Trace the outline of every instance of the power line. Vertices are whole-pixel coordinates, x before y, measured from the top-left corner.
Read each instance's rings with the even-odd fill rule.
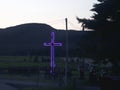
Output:
[[[45,22],[47,23],[56,24],[62,22],[64,23],[64,19],[55,19],[57,20],[52,20]]]
[[[59,19],[56,19],[48,21],[46,23],[54,27],[55,28],[64,29],[66,27],[64,25],[65,23],[63,18]],[[82,29],[80,24],[78,25],[80,26],[78,26],[72,22],[70,21],[68,21],[69,27],[69,29],[80,30]],[[57,26],[58,26],[58,27],[57,28]]]
[[[80,30],[82,28],[80,27],[79,27],[71,22],[69,20],[68,24],[69,22],[70,27]]]

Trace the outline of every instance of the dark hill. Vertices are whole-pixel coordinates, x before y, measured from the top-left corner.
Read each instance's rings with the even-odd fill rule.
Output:
[[[55,29],[50,26],[45,24],[33,23],[28,23],[30,24],[26,24],[18,25],[13,27],[9,27],[5,29],[0,29],[0,55],[27,55],[28,53],[32,55],[49,55],[50,49],[49,47],[44,47],[43,44],[45,42],[49,42],[50,40],[50,35],[53,30],[55,33],[55,41],[58,42],[62,42],[63,46],[61,47],[56,47],[55,50],[55,54],[58,56],[65,56],[65,49],[66,43],[65,38],[66,40],[65,34],[66,36],[66,31],[64,30],[59,30]],[[72,56],[80,56],[95,57],[93,56],[99,57],[97,56],[104,57],[120,57],[119,52],[120,54],[120,42],[119,38],[120,36],[120,32],[112,32],[107,35],[101,35],[95,32],[85,31],[80,31],[68,30],[69,36],[69,55]]]
[[[9,27],[5,29],[0,30],[0,55],[27,55],[28,52],[32,54],[43,55],[49,55],[49,47],[43,47],[43,43],[45,42],[49,42],[50,40],[50,34],[53,30],[55,32],[56,40],[56,42],[62,42],[63,44],[63,46],[61,47],[57,47],[56,51],[56,55],[65,55],[65,45],[66,47],[65,38],[65,30],[57,30],[48,25],[44,24],[32,23],[28,23],[30,24],[26,24],[18,25],[13,27]],[[69,33],[69,48],[72,53],[72,50],[77,47],[78,43],[82,37],[86,36],[87,34],[87,32],[83,32],[70,30]]]
[[[19,31],[24,30],[33,30],[33,28],[37,30],[40,29],[40,30],[44,30],[44,29],[49,31],[50,30],[54,30],[54,28],[46,24],[38,23],[27,23],[29,24],[24,24],[18,25],[11,27],[6,28],[6,30],[21,30]]]

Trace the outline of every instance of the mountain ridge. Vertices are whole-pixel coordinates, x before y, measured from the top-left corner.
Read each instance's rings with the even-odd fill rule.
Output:
[[[45,42],[50,42],[51,37],[50,39],[51,32],[55,31],[55,42],[60,42],[64,45],[61,47],[55,47],[55,55],[58,56],[65,56],[66,54],[66,30],[61,30],[53,28],[50,26],[46,24],[39,24],[33,23],[35,24],[24,24],[15,26],[0,30],[0,55],[22,55],[28,55],[29,52],[31,55],[48,56],[50,55],[50,47],[44,47],[43,44]],[[80,31],[68,30],[69,48],[69,56],[76,56],[97,57],[111,57],[111,56],[115,57],[119,57],[120,47],[120,42],[119,38],[120,36],[120,32],[115,32],[111,34],[111,33],[106,37],[103,35],[100,36],[99,34],[94,31]],[[114,53],[115,55],[112,54]]]
[[[13,55],[17,55],[17,53],[21,52],[20,56],[21,55],[24,54],[28,52],[39,54],[39,52],[42,56],[42,52],[46,53],[48,52],[49,54],[49,47],[43,47],[43,43],[45,42],[49,42],[50,40],[50,36],[51,32],[55,31],[55,35],[56,39],[55,37],[56,42],[61,42],[63,43],[63,47],[62,48],[58,47],[58,51],[57,49],[56,52],[59,52],[59,50],[63,52],[65,49],[65,40],[66,36],[65,38],[66,33],[65,32],[67,31],[63,30],[56,29],[50,26],[50,25],[38,23],[26,23],[28,24],[23,24],[10,27],[0,30],[0,51],[1,49],[0,54],[3,55],[9,55],[9,54]],[[78,33],[79,31],[68,30],[69,34],[69,39],[70,43],[69,47],[71,48],[74,47],[76,41],[78,42],[79,40],[76,39],[74,38],[78,36],[80,37],[81,36],[86,33],[82,32],[80,36],[79,34],[81,33]],[[76,40],[73,41],[72,41],[74,39]]]
[[[45,42],[50,42],[51,37],[50,39],[51,32],[55,32],[55,42],[60,42],[64,45],[61,47],[55,47],[55,54],[58,56],[65,56],[66,52],[65,50],[66,46],[66,30],[62,30],[56,29],[46,24],[34,23],[26,23],[28,24],[23,24],[15,26],[9,27],[5,29],[0,30],[0,55],[27,55],[27,53],[30,53],[32,55],[40,55],[49,56],[50,48],[51,47],[44,47],[43,44]],[[79,47],[86,47],[87,43],[85,46],[81,43],[83,43],[91,41],[92,45],[96,44],[95,40],[94,39],[96,38],[92,38],[90,35],[90,32],[92,35],[92,32],[88,31],[84,32],[85,31],[80,31],[68,30],[69,42],[69,55],[76,55],[73,53],[77,52],[74,50]],[[79,52],[83,52],[83,50],[84,49],[80,48]]]

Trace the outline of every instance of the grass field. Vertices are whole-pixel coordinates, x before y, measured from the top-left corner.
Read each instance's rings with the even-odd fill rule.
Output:
[[[4,68],[2,69],[7,68],[12,68],[10,67],[17,68],[23,68],[21,67],[26,68],[30,68],[35,67],[42,68],[49,67],[50,66],[50,62],[49,57],[45,57],[37,56],[37,60],[35,62],[36,56],[0,56],[0,68]],[[62,57],[58,57],[56,58],[55,59],[56,67],[60,68],[60,69],[64,70],[65,65],[65,61],[63,60],[66,59]],[[78,75],[77,68],[77,64],[79,63],[68,63],[68,69],[72,71],[73,74]],[[48,61],[43,61],[46,60]]]
[[[35,58],[35,56],[28,56],[30,57],[26,56],[0,56],[0,65],[1,69],[3,67],[32,67],[36,66],[43,67],[49,67],[50,63],[49,57],[44,57],[44,58],[43,60],[43,57],[39,56],[37,56],[37,57],[37,61],[35,61],[36,56]],[[65,66],[65,60],[64,62],[63,58],[57,57],[59,58],[55,58],[55,62],[57,67],[59,67],[64,68]],[[73,69],[77,69],[77,64],[79,63],[68,63],[68,67]],[[46,62],[44,60],[48,60]]]
[[[21,74],[14,74],[8,73],[10,72],[6,69],[12,68],[16,69],[16,68],[20,69],[18,68],[25,68],[23,69],[36,67],[39,68],[43,68],[48,67],[50,66],[50,62],[49,57],[33,56],[0,56],[0,70],[1,68],[5,69],[5,73],[1,73],[1,70],[0,73],[0,78],[4,79],[8,79],[24,81],[42,82],[47,83],[52,83],[50,82],[59,83],[59,81],[60,83],[59,78],[58,78],[54,80],[50,78],[49,79],[45,77],[45,72],[44,70],[39,72],[40,73]],[[67,87],[38,87],[40,88],[36,87],[37,88],[33,87],[23,87],[19,90],[74,90],[73,83],[74,83],[73,80],[75,79],[71,78],[73,79],[68,78],[68,82],[69,82]],[[78,63],[74,62],[69,62],[68,65],[68,72],[69,70],[72,74],[72,76],[76,78],[78,84],[84,85],[85,84],[89,84],[88,80],[80,82],[79,79],[79,72],[77,68],[78,68]],[[62,69],[60,70],[64,70],[65,66],[65,58],[61,57],[56,57],[55,59],[56,67]],[[64,82],[64,80],[62,80],[62,85]],[[64,75],[61,77],[64,78]]]

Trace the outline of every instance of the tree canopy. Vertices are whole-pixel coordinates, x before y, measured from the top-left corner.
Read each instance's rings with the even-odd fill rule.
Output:
[[[116,31],[120,29],[120,0],[97,0],[99,3],[94,4],[92,9],[90,10],[94,12],[93,17],[92,15],[91,19],[82,18],[82,19],[77,17],[77,20],[84,25],[85,28],[92,29],[96,31],[102,31],[100,32],[109,31]]]
[[[95,39],[96,39],[95,43],[96,42],[94,47],[93,49],[96,54],[93,56],[96,57],[103,58],[105,61],[105,58],[107,58],[114,63],[114,68],[116,69],[112,71],[115,73],[119,73],[120,74],[119,70],[117,69],[120,68],[120,64],[119,66],[120,60],[120,54],[119,56],[120,50],[120,0],[97,0],[98,2],[99,3],[94,4],[92,9],[90,10],[94,12],[93,17],[92,15],[90,19],[82,18],[77,17],[78,22],[83,24],[81,25],[85,27],[83,28],[91,29],[97,32],[94,32],[96,36]],[[91,51],[91,49],[89,53],[93,53]],[[88,47],[90,48],[92,49],[92,47]],[[88,46],[88,44],[86,45]]]
[[[119,61],[120,57],[119,52],[120,54],[120,39],[119,41],[120,35],[120,0],[96,0],[99,2],[95,4],[94,4],[92,9],[90,10],[94,12],[93,17],[92,15],[90,19],[82,18],[77,17],[77,19],[79,22],[80,24],[81,22],[84,27],[84,28],[89,29],[91,29],[97,32],[95,32],[96,36],[95,38],[96,40],[96,44],[94,49],[96,49],[96,53],[98,55],[96,55],[97,57],[110,58],[113,62],[118,61]]]

